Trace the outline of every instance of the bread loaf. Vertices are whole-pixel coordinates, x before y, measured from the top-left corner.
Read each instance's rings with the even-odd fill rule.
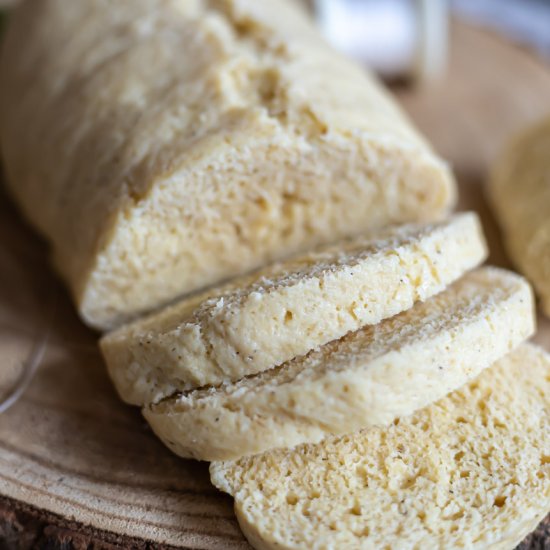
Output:
[[[373,324],[402,311],[440,291],[486,258],[486,248],[477,215],[470,213],[458,215],[440,224],[401,226],[373,232],[367,237],[345,242],[297,257],[290,261],[273,265],[250,276],[239,278],[225,286],[180,302],[149,317],[118,329],[102,339],[101,346],[113,381],[123,399],[137,405],[149,404],[175,392],[234,380],[269,369],[367,324]]]
[[[388,425],[396,418],[406,416],[438,399],[467,382],[534,333],[534,309],[530,286],[524,279],[514,274],[494,268],[485,268],[468,274],[445,291],[378,325],[367,327],[324,346],[318,351],[292,361],[276,369],[218,388],[207,388],[178,395],[144,409],[144,415],[155,432],[170,449],[181,456],[207,460],[233,459],[275,448],[292,447],[305,442],[317,442],[330,434],[346,434],[374,425]]]
[[[531,280],[541,300],[542,309],[550,317],[550,147],[550,116],[514,139],[503,152],[495,165],[490,182],[489,189],[490,200],[503,233],[506,247],[512,259],[520,270]]]
[[[234,496],[236,513],[244,533],[255,548],[284,550],[351,549],[433,549],[512,550],[550,510],[550,357],[540,349],[526,344],[504,358],[467,385],[432,405],[385,429],[373,428],[353,435],[331,439],[317,445],[303,445],[293,451],[279,450],[230,462],[213,462],[210,467],[212,481],[220,489]]]
[[[391,223],[433,220],[442,216],[453,202],[454,186],[450,173],[379,85],[365,71],[329,49],[297,3],[287,0],[28,0],[11,16],[0,61],[0,142],[9,188],[27,217],[51,242],[55,264],[70,286],[82,318],[95,327],[108,328],[181,295],[260,266],[269,261]]]

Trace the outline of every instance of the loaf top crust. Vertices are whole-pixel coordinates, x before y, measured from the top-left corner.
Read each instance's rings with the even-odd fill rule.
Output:
[[[448,167],[436,157],[391,99],[365,71],[329,48],[306,15],[290,0],[78,0],[28,0],[10,18],[0,61],[0,141],[9,187],[29,220],[51,240],[55,265],[69,283],[83,320],[100,329],[110,328],[177,297],[289,255],[391,223],[431,220],[444,216],[454,201],[455,189]]]
[[[467,212],[436,224],[399,226],[373,232],[361,238],[341,243],[276,264],[211,291],[182,301],[157,313],[116,330],[102,338],[101,346],[112,378],[122,398],[128,402],[140,405],[155,402],[172,393],[206,385],[216,385],[260,372],[283,363],[368,324],[374,324],[411,307],[416,301],[425,299],[438,292],[483,261],[486,255],[486,247],[477,215]]]
[[[515,274],[495,268],[483,268],[467,274],[444,291],[377,325],[365,327],[304,356],[295,359],[277,368],[216,388],[205,388],[177,395],[144,409],[144,415],[155,432],[173,451],[182,456],[205,460],[228,460],[276,448],[292,447],[305,442],[317,442],[331,434],[351,433],[370,426],[383,426],[426,406],[466,383],[533,334],[535,326],[532,292],[526,280]]]
[[[234,496],[239,523],[254,547],[259,549],[384,548],[433,548],[512,549],[550,510],[550,357],[539,348],[525,343],[467,385],[408,418],[403,419],[386,429],[373,428],[354,435],[331,439],[317,445],[303,445],[293,451],[281,450],[229,462],[213,462],[210,468],[212,481],[220,489]]]

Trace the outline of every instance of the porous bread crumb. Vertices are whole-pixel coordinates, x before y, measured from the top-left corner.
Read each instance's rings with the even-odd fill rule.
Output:
[[[302,549],[313,550],[344,548],[414,550],[444,548],[480,550],[512,550],[550,510],[550,357],[543,350],[526,343],[488,369],[470,383],[433,404],[385,429],[374,428],[352,435],[327,440],[321,444],[300,446],[295,451],[279,450],[230,462],[213,462],[210,467],[212,482],[220,489],[234,496],[239,526],[256,549]]]
[[[542,310],[550,317],[550,126],[550,117],[547,117],[511,141],[495,164],[489,186],[489,197],[504,236],[504,241],[508,252],[520,271],[530,279],[541,299]]]
[[[436,224],[400,226],[372,232],[367,236],[309,253],[264,269],[252,275],[237,279],[225,286],[179,302],[175,305],[110,333],[100,341],[111,377],[124,401],[139,405],[149,404],[175,392],[239,379],[274,367],[368,324],[374,324],[411,307],[416,301],[425,299],[442,290],[465,272],[482,262],[486,255],[486,247],[477,215],[467,212]]]
[[[300,251],[389,224],[440,219],[454,203],[455,187],[449,168],[437,157],[378,83],[363,69],[329,49],[308,17],[290,0],[88,0],[43,0],[23,3],[10,18],[0,58],[0,139],[9,188],[27,217],[51,242],[56,266],[70,286],[82,319],[96,328],[111,328],[179,296]]]
[[[375,326],[369,326],[323,346],[317,351],[291,361],[278,368],[216,388],[206,388],[171,397],[143,410],[145,417],[156,434],[177,455],[203,460],[225,460],[308,442],[318,442],[328,435],[349,433],[374,425],[388,425],[396,418],[405,416],[435,401],[467,382],[534,333],[534,306],[530,286],[521,276],[495,268],[484,268],[468,274],[443,292],[412,308]]]

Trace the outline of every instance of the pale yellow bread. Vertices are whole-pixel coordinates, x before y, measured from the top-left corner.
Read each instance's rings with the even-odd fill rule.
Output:
[[[497,218],[504,235],[504,241],[511,258],[517,266],[532,282],[541,300],[542,310],[550,317],[550,116],[514,139],[505,149],[495,165],[489,185],[489,196]]]
[[[83,320],[96,327],[109,328],[182,295],[289,255],[389,224],[440,219],[454,202],[455,186],[449,170],[419,135],[383,88],[365,70],[330,50],[307,15],[291,0],[28,0],[10,17],[0,61],[0,141],[9,188],[27,217],[51,242],[56,266],[69,284]]]
[[[279,450],[230,462],[213,462],[210,467],[212,482],[220,489],[234,496],[238,520],[249,541],[258,549],[355,549],[430,550],[435,549],[512,550],[550,510],[550,357],[537,347],[526,343],[486,370],[470,383],[433,404],[385,429],[374,428],[314,445],[303,445],[294,450]]]
[[[167,395],[206,385],[217,385],[225,381],[234,380],[269,369],[367,324],[373,324],[402,311],[442,290],[465,272],[482,262],[486,255],[486,247],[477,215],[468,213],[458,215],[437,224],[399,226],[373,232],[367,236],[303,255],[236,280],[225,286],[180,302],[146,318],[120,328],[102,338],[101,345],[111,376],[122,398],[128,402],[140,405],[155,402]]]
[[[207,388],[174,396],[144,410],[144,415],[155,432],[170,449],[182,456],[205,460],[233,459],[273,449],[320,441],[329,434],[346,434],[374,425],[388,425],[396,418],[405,416],[437,400],[474,377],[534,333],[534,308],[530,285],[520,276],[495,268],[484,268],[468,274],[445,291],[378,325],[365,328],[325,345],[318,351],[291,361],[278,368],[217,388]]]

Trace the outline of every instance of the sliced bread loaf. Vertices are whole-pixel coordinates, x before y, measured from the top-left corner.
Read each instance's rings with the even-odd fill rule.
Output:
[[[369,426],[390,424],[395,418],[408,415],[442,397],[474,377],[534,332],[534,310],[531,290],[526,280],[512,273],[494,268],[484,268],[468,274],[443,292],[378,325],[369,326],[323,346],[320,350],[295,359],[275,369],[217,388],[201,389],[170,398],[144,409],[144,415],[157,435],[175,452],[181,456],[207,460],[231,459],[280,447],[292,447],[303,442],[318,442],[329,434],[350,433]]]
[[[504,235],[504,242],[510,256],[519,269],[531,280],[537,293],[541,297],[542,310],[550,317],[550,187],[549,183],[550,165],[550,116],[513,140],[503,152],[495,166],[490,180],[489,191],[490,200]]]
[[[293,0],[44,0],[23,2],[10,19],[0,57],[0,140],[9,188],[30,221],[51,240],[56,265],[70,285],[82,318],[98,328],[110,328],[182,295],[297,252],[392,223],[432,221],[446,215],[455,198],[455,186],[450,171],[412,127],[395,102],[366,71],[329,48],[311,20]]]
[[[128,402],[140,405],[154,402],[178,390],[183,391],[205,385],[215,385],[269,369],[367,324],[373,324],[411,307],[416,301],[425,299],[440,291],[485,258],[486,248],[477,216],[468,212],[434,225],[408,225],[377,231],[367,237],[342,243],[277,264],[207,293],[184,300],[158,313],[116,330],[102,339],[101,346],[112,378],[122,398]]]
[[[212,481],[220,489],[234,496],[238,520],[249,541],[258,549],[365,549],[419,550],[467,548],[474,550],[512,550],[550,510],[550,357],[537,347],[525,344],[482,373],[478,378],[432,405],[385,429],[373,428],[353,435],[330,439],[318,445],[304,445],[293,451],[279,450],[231,462],[214,462],[210,468]]]

